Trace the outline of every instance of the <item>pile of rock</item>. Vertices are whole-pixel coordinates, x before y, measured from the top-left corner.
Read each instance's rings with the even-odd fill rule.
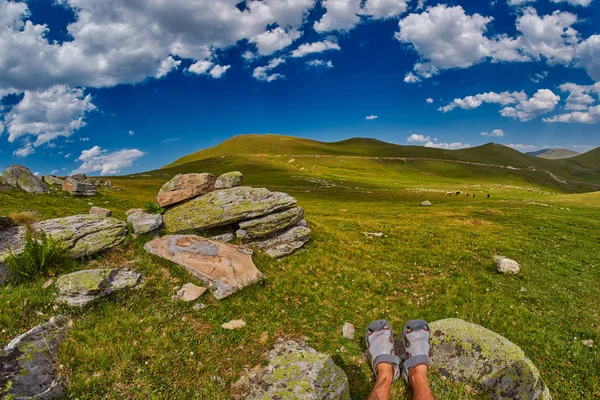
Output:
[[[88,196],[95,195],[97,192],[96,186],[93,183],[85,174],[78,174],[67,177],[62,184],[62,190],[67,192],[71,195],[82,196]]]
[[[41,179],[36,176],[26,167],[18,165],[11,165],[2,172],[1,181],[4,184],[15,188],[19,188],[29,193],[33,193],[37,194],[42,193],[48,193],[48,187]]]
[[[239,172],[229,172],[216,178],[208,173],[178,175],[163,185],[156,199],[160,207],[169,207],[163,216],[166,233],[183,233],[195,230],[207,231],[213,228],[221,228],[221,238],[239,238],[245,245],[263,250],[269,256],[277,258],[287,255],[302,247],[310,238],[311,232],[304,218],[304,211],[299,207],[295,207],[296,199],[284,193],[270,191],[264,188],[254,188],[241,185],[244,176]]]

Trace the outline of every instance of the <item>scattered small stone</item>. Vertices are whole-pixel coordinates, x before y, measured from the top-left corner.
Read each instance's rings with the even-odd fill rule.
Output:
[[[53,279],[51,278],[47,280],[42,286],[43,289],[45,289],[49,287],[53,283]]]
[[[204,293],[207,289],[203,287],[198,286],[192,283],[185,284],[178,290],[176,295],[172,296],[172,300],[179,300],[187,302],[194,301]]]
[[[524,287],[523,286],[520,290],[520,292],[525,292],[528,290]]]
[[[427,201],[423,201],[422,203],[419,204],[422,206],[432,206],[432,203],[430,201],[426,200]]]
[[[222,324],[221,327],[228,330],[234,330],[242,328],[246,326],[246,324],[244,320],[232,320],[232,321]]]
[[[95,206],[94,206],[90,209],[89,213],[93,215],[98,215],[104,217],[110,217],[112,214],[111,210],[108,210],[108,209]],[[89,203],[89,204],[93,205],[93,203]]]
[[[205,308],[206,306],[205,304],[201,303],[196,303],[195,305],[194,303],[193,309],[197,311]]]
[[[518,274],[520,270],[519,264],[515,261],[501,256],[494,256],[494,260],[497,271],[504,274]]]
[[[385,236],[384,233],[380,232],[363,232],[363,235],[367,237],[372,239],[375,238],[381,238]]]
[[[90,202],[88,202],[88,205],[93,206],[94,206],[94,203]]]
[[[593,348],[594,344],[594,341],[591,339],[587,340],[582,340],[581,342],[582,344],[591,348]]]
[[[343,327],[343,336],[348,339],[354,339],[355,329],[354,325],[350,323],[346,322]]]

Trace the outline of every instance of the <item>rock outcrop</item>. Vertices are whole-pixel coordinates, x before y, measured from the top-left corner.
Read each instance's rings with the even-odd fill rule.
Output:
[[[133,225],[133,229],[135,234],[143,234],[155,231],[161,228],[163,224],[163,216],[159,214],[149,214],[142,212],[135,212],[127,215],[127,222]]]
[[[311,230],[308,228],[303,226],[297,225],[277,235],[264,240],[252,242],[245,245],[249,247],[259,248],[272,258],[279,258],[288,255],[299,249],[310,240]]]
[[[502,336],[478,325],[472,324],[459,319],[444,319],[430,323],[432,351],[431,365],[439,374],[454,381],[474,383],[487,392],[494,399],[510,399],[551,400],[550,391],[541,378],[538,370],[519,347]]]
[[[65,385],[56,368],[56,359],[60,344],[68,336],[69,322],[64,316],[52,317],[48,323],[37,326],[12,340],[0,353],[0,394],[12,399],[27,399],[50,400],[63,398],[66,394]]]
[[[79,271],[64,275],[58,278],[55,284],[58,292],[57,303],[63,303],[75,307],[77,306],[82,307],[90,302],[115,292],[134,287],[138,284],[141,276],[139,273],[123,269],[93,269]]]
[[[12,227],[8,227],[4,229],[0,229],[0,284],[6,281],[9,276],[9,269],[5,262],[11,252],[8,251],[9,247],[13,253],[17,254],[21,252],[23,248],[26,229],[23,227],[16,226]]]
[[[191,173],[189,174],[178,174],[162,186],[156,199],[157,203],[162,207],[170,206],[198,196],[201,196],[214,190],[216,178],[212,174],[206,173]]]
[[[214,297],[218,299],[222,299],[255,282],[262,278],[262,273],[257,269],[252,260],[252,250],[246,247],[218,242],[192,235],[167,235],[148,242],[145,246],[146,251],[175,263],[183,267],[197,278],[201,280],[209,286]]]
[[[176,233],[196,229],[206,229],[233,223],[266,215],[292,206],[296,203],[296,199],[284,193],[270,191],[264,188],[239,187],[228,189],[218,190],[196,198],[172,208],[168,209],[164,215],[164,219],[166,231],[170,233]]]
[[[516,261],[500,256],[495,256],[494,259],[495,266],[498,272],[505,274],[518,274],[520,270],[520,266]]]
[[[232,172],[224,173],[218,177],[214,185],[215,189],[226,189],[241,186],[243,179],[243,174],[237,170]]]
[[[11,165],[2,172],[2,182],[7,185],[17,188],[19,188],[29,193],[39,194],[48,192],[48,187],[42,180],[37,177],[26,167],[18,165]]]
[[[110,217],[112,214],[111,210],[108,210],[108,209],[95,206],[92,206],[89,212],[92,215],[97,215],[103,217]]]
[[[239,230],[236,231],[236,236],[245,241],[249,241],[253,239],[259,239],[266,238],[299,223],[304,218],[304,212],[302,208],[298,207],[293,208],[278,212],[262,217],[250,220],[239,222]]]
[[[311,348],[291,340],[287,341],[279,340],[274,349],[269,352],[267,359],[268,364],[265,368],[261,363],[255,367],[234,384],[232,390],[235,399],[257,400],[276,399],[333,400],[350,400],[348,378],[342,369],[334,363],[330,357]]]
[[[51,185],[62,186],[62,185],[64,182],[63,180],[53,175],[44,175],[42,179],[47,185]]]
[[[62,190],[67,192],[72,195],[88,196],[95,195],[97,192],[96,186],[92,182],[85,174],[78,174],[76,175],[70,176],[65,179],[62,185]]]

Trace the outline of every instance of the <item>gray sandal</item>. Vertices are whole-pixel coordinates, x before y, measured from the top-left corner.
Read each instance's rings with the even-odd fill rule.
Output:
[[[406,382],[410,384],[409,375],[410,369],[420,365],[429,365],[430,361],[430,328],[426,321],[422,320],[412,320],[407,323],[403,330],[403,336],[405,351],[405,358],[402,370],[402,374]]]
[[[378,320],[371,323],[367,328],[365,335],[365,340],[367,348],[367,351],[371,359],[371,364],[375,374],[377,376],[376,368],[379,363],[387,363],[392,365],[394,370],[394,381],[400,376],[400,367],[401,359],[394,354],[394,341],[392,328],[388,321],[384,320]]]

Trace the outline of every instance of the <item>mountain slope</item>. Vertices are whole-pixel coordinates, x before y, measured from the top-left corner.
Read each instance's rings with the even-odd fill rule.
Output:
[[[581,154],[581,153],[574,151],[566,149],[558,148],[547,148],[549,149],[544,149],[532,152],[525,153],[529,155],[546,159],[564,159],[574,157]]]

